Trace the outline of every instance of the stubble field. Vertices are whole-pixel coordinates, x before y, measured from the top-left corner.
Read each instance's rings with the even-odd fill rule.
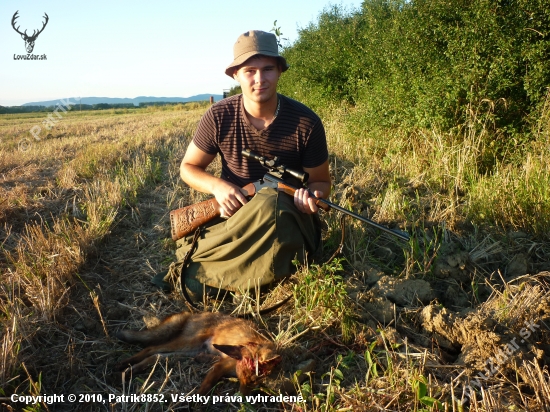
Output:
[[[546,192],[540,189],[540,204],[527,211],[509,191],[527,193],[548,178],[547,163],[536,147],[517,170],[503,169],[499,180],[472,172],[483,136],[466,131],[453,138],[428,130],[411,137],[397,133],[366,141],[341,125],[347,109],[337,108],[323,118],[327,131],[334,188],[332,201],[385,225],[410,232],[412,241],[404,243],[347,218],[343,260],[301,268],[267,298],[265,306],[291,294],[293,298],[278,311],[254,319],[278,344],[285,362],[265,383],[266,393],[301,395],[304,403],[275,402],[250,405],[230,400],[208,405],[191,405],[171,396],[194,393],[211,364],[175,356],[160,359],[150,374],[131,376],[114,372],[113,366],[137,350],[113,337],[119,328],[142,328],[169,314],[188,309],[178,292],[164,293],[149,282],[154,275],[165,272],[174,258],[175,243],[171,240],[168,211],[206,198],[180,183],[178,166],[206,105],[187,105],[167,108],[68,112],[38,141],[31,138],[22,148],[21,143],[33,126],[42,124],[44,113],[0,116],[0,329],[1,333],[0,406],[7,410],[50,411],[243,410],[495,411],[502,410],[550,411],[550,298],[550,266],[546,257],[550,247],[545,231],[544,214],[537,214],[537,207],[544,208]],[[9,400],[11,395],[76,394],[89,402],[26,405]],[[338,214],[323,214],[325,259],[332,255],[341,237]],[[126,394],[163,394],[165,402],[121,402]],[[215,390],[215,396],[236,395],[237,383],[226,379]],[[236,306],[212,301],[205,310],[231,312]],[[256,308],[255,296],[248,297],[237,310]],[[104,402],[110,394],[119,398]]]

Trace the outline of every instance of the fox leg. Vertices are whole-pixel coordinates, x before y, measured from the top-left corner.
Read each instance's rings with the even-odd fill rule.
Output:
[[[117,370],[124,370],[127,366],[132,365],[135,372],[142,371],[152,363],[143,361],[150,357],[154,359],[153,355],[160,354],[178,353],[184,356],[194,356],[203,349],[206,338],[203,334],[190,337],[180,336],[168,342],[147,347],[142,350],[133,356],[123,361],[116,365]]]
[[[151,345],[159,345],[165,342],[169,342],[173,339],[177,338],[186,327],[191,314],[183,312],[171,315],[166,318],[158,325],[149,329],[139,331],[135,330],[120,330],[116,333],[116,337],[120,340],[129,343],[137,344],[143,347]]]
[[[207,394],[222,377],[227,376],[236,376],[236,365],[237,361],[234,359],[229,357],[225,357],[213,365],[213,367],[206,376],[203,381],[197,393],[202,396]]]
[[[125,369],[130,365],[134,373],[139,373],[143,371],[148,367],[152,365],[156,360],[155,355],[159,354],[168,353],[172,353],[175,351],[172,347],[165,345],[161,345],[157,346],[152,346],[144,349],[133,356],[125,360],[118,363],[115,367],[117,370],[121,371]]]
[[[155,364],[157,358],[154,354],[142,360],[138,363],[132,363],[130,362],[132,358],[130,358],[125,361],[121,362],[116,365],[116,369],[119,371],[123,371],[129,367],[132,373],[136,374],[140,373],[144,371],[148,368]]]

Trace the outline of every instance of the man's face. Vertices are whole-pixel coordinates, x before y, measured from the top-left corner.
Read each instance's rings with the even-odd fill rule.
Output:
[[[277,83],[281,72],[277,59],[275,57],[259,56],[254,56],[248,60],[235,71],[234,77],[240,84],[244,97],[258,103],[266,102],[273,98],[276,94]]]

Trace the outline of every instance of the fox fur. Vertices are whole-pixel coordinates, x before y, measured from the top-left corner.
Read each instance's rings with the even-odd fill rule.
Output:
[[[140,373],[155,362],[157,354],[179,353],[185,356],[195,356],[202,353],[206,353],[220,357],[203,381],[198,391],[198,395],[206,395],[223,376],[236,376],[240,383],[240,392],[244,395],[249,393],[281,360],[281,356],[277,354],[275,344],[258,332],[250,321],[221,314],[207,312],[196,314],[181,312],[167,317],[158,325],[150,329],[140,331],[122,330],[117,333],[118,339],[145,347],[142,351],[118,364],[116,369],[124,370],[129,366],[134,373]]]

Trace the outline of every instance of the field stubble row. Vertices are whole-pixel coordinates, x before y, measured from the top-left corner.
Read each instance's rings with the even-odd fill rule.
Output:
[[[320,360],[323,385],[307,383],[298,388],[309,401],[307,410],[327,410],[369,404],[375,410],[392,407],[396,410],[436,410],[441,400],[449,410],[460,410],[459,402],[448,401],[451,397],[466,399],[463,381],[457,378],[468,365],[445,368],[445,350],[426,350],[403,339],[392,329],[402,322],[399,333],[406,334],[410,325],[425,322],[419,301],[411,297],[399,306],[367,290],[369,285],[380,291],[385,274],[404,281],[428,279],[433,298],[456,310],[475,309],[479,316],[490,317],[480,304],[484,301],[506,304],[522,291],[508,287],[508,296],[503,298],[498,288],[523,275],[549,269],[544,257],[550,246],[545,238],[549,222],[547,216],[548,163],[543,138],[548,136],[548,126],[541,127],[540,136],[522,164],[501,164],[493,175],[482,175],[478,168],[486,130],[482,124],[447,135],[435,131],[367,133],[344,121],[352,108],[338,107],[325,117],[336,201],[382,223],[406,229],[414,235],[410,245],[400,245],[354,222],[348,222],[345,241],[346,271],[338,266],[305,268],[299,272],[294,291],[298,303],[277,322],[279,342],[296,353],[313,352]],[[181,308],[181,298],[152,291],[146,279],[166,269],[174,254],[166,212],[170,209],[202,200],[204,196],[180,184],[177,170],[187,144],[205,108],[194,110],[136,110],[68,113],[41,141],[36,141],[25,151],[18,150],[18,142],[41,117],[33,115],[8,115],[0,118],[0,241],[2,360],[0,386],[22,393],[86,391],[120,391],[97,358],[112,361],[122,349],[110,340],[110,329],[129,322],[140,328],[142,315],[161,316]],[[523,408],[549,406],[539,398],[547,386],[517,392],[498,376],[492,376],[495,387],[469,396],[472,410],[492,410],[489,405],[509,402]],[[180,369],[177,373],[159,366],[164,390],[181,391],[181,385],[193,385]],[[340,236],[338,218],[327,214],[326,250],[329,254]],[[547,369],[537,370],[534,365],[521,375],[548,378]],[[363,326],[343,324],[344,319],[354,319],[364,311]],[[54,353],[58,371],[51,370],[50,361],[40,360],[45,353]],[[311,342],[299,339],[305,329],[318,330]],[[148,386],[132,380],[136,392]],[[529,312],[538,321],[548,314]],[[507,278],[502,282],[494,276],[500,270]],[[94,356],[86,355],[84,347],[93,347]],[[347,344],[350,334],[357,343]],[[538,282],[546,288],[544,275]],[[342,369],[349,377],[343,380]],[[303,311],[309,319],[299,317]]]

